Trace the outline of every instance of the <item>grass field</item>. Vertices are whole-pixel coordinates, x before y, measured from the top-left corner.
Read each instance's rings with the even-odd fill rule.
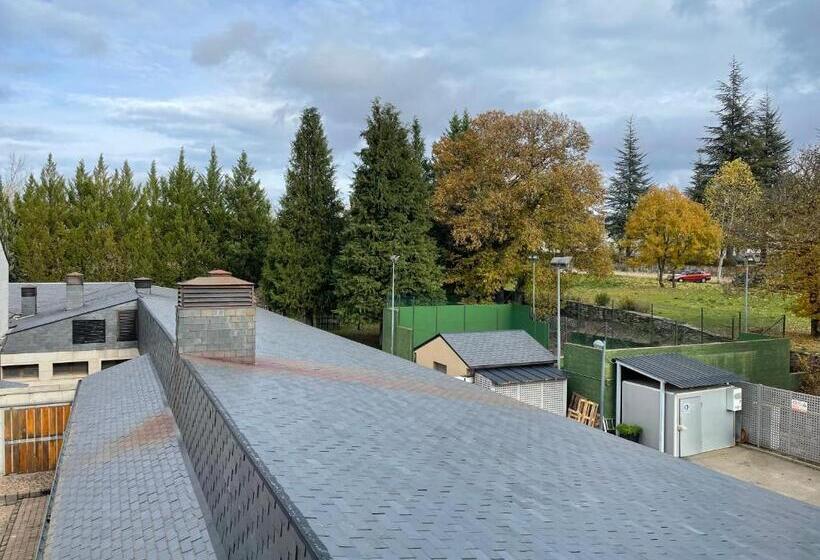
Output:
[[[615,307],[620,307],[627,297],[636,303],[641,311],[652,311],[657,315],[697,325],[700,320],[701,309],[703,309],[705,327],[720,326],[724,328],[734,319],[739,324],[738,313],[743,310],[744,302],[743,289],[711,282],[703,284],[679,283],[674,289],[668,282],[666,288],[659,288],[655,277],[613,275],[605,278],[597,278],[587,275],[573,274],[566,277],[567,288],[562,296],[568,300],[576,300],[593,304],[598,293],[605,292],[610,296]],[[798,340],[806,339],[809,332],[809,319],[795,316],[789,309],[792,298],[759,288],[752,288],[750,292],[750,330],[766,329],[785,314],[787,334]]]

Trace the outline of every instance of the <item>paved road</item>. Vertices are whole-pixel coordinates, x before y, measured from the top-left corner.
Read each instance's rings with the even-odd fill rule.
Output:
[[[820,507],[820,469],[796,462],[746,446],[736,446],[689,457],[688,460],[724,474],[746,481],[789,497]]]

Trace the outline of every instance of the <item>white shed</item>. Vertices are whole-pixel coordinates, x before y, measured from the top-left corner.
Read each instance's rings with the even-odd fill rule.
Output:
[[[683,457],[735,445],[735,415],[741,408],[741,389],[734,384],[743,381],[737,375],[678,354],[656,354],[616,359],[616,423],[637,424],[643,429],[639,442],[678,457]]]

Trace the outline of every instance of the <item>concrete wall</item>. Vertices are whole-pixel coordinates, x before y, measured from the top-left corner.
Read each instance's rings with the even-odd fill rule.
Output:
[[[97,350],[113,348],[137,348],[137,341],[117,341],[118,331],[118,323],[117,312],[123,310],[137,310],[136,301],[73,317],[19,332],[12,331],[7,335],[7,339],[2,351],[3,354],[32,353],[66,351],[80,351]],[[72,321],[77,320],[88,320],[90,319],[102,319],[106,321],[106,343],[73,345],[72,334]]]
[[[453,376],[466,376],[470,375],[467,367],[461,359],[444,340],[439,337],[418,348],[415,353],[415,360],[417,364],[434,370],[434,361],[447,366],[447,374]]]
[[[659,388],[645,384],[631,381],[623,381],[622,386],[622,401],[621,422],[625,424],[632,424],[640,426],[643,430],[638,442],[654,449],[658,449],[660,432],[659,431],[659,412],[660,408],[659,397]],[[669,443],[665,442],[665,448],[669,449]]]
[[[195,308],[177,308],[176,336],[179,353],[197,355],[205,357],[231,360],[252,363],[255,358],[255,320],[256,307],[249,307],[220,309],[220,308]]]
[[[101,370],[103,361],[114,360],[128,360],[139,356],[139,351],[137,347],[128,348],[114,348],[99,350],[79,350],[52,352],[44,352],[5,354],[1,358],[2,367],[25,365],[37,365],[39,373],[37,380],[48,382],[53,378],[53,368],[54,364],[77,362],[88,362],[88,374],[96,373]],[[29,379],[22,380],[28,383]],[[65,379],[61,375],[59,379]]]

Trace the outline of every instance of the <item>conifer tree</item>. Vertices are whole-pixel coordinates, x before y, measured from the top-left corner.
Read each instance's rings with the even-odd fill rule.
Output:
[[[454,112],[448,124],[448,130],[444,133],[449,139],[453,140],[469,129],[470,121],[470,117],[465,108],[461,116]]]
[[[280,201],[280,211],[276,219],[274,232],[266,261],[262,284],[264,295],[273,308],[288,315],[306,319],[314,323],[317,315],[333,309],[335,302],[333,296],[333,265],[340,250],[343,221],[343,206],[334,184],[335,171],[331,152],[322,126],[320,114],[315,107],[303,110],[299,129],[292,143],[290,161],[286,176],[286,191]]]
[[[755,157],[750,163],[754,174],[764,191],[770,191],[789,168],[791,143],[782,128],[780,116],[768,93],[759,101],[754,123]]]
[[[724,163],[738,159],[750,163],[755,160],[754,115],[750,106],[751,100],[744,90],[745,79],[741,66],[734,57],[731,63],[728,81],[719,83],[716,99],[719,103],[719,109],[714,112],[718,120],[717,125],[706,127],[707,136],[702,138],[703,144],[698,150],[699,159],[694,168],[692,184],[688,191],[689,196],[696,201],[702,203],[704,199],[704,191],[708,182]]]
[[[437,251],[430,235],[431,215],[428,199],[423,196],[422,171],[398,112],[391,104],[382,104],[378,99],[373,102],[366,129],[361,133],[366,145],[358,154],[359,160],[355,173],[345,236],[345,244],[338,261],[338,284],[339,314],[345,322],[359,325],[364,322],[378,320],[387,297],[391,278],[390,255],[398,255],[396,287],[399,294],[424,298],[441,297],[441,272],[436,263]]]
[[[225,179],[224,194],[224,227],[221,244],[223,253],[220,257],[226,266],[235,276],[255,283],[259,282],[271,233],[271,206],[259,181],[255,176],[255,169],[250,165],[246,152],[243,151],[229,174]]]
[[[115,172],[111,182],[111,202],[109,210],[109,219],[117,249],[115,261],[115,280],[130,280],[136,277],[151,274],[153,244],[150,226],[148,221],[146,200],[141,191],[134,182],[133,174],[128,161],[124,161],[122,169]]]
[[[118,280],[117,273],[117,249],[113,231],[109,221],[112,202],[110,198],[111,178],[104,157],[100,155],[97,163],[91,174],[87,174],[83,160],[79,162],[69,190],[69,196],[71,212],[71,238],[69,258],[73,269],[82,272],[89,280],[100,281]]]
[[[9,265],[9,277],[11,282],[17,280],[16,259],[13,250],[15,237],[17,230],[17,217],[14,204],[14,192],[4,184],[3,180],[0,176],[0,241],[6,254]]]
[[[651,179],[648,173],[648,166],[645,162],[645,154],[641,152],[638,143],[638,137],[634,127],[633,118],[628,120],[622,148],[618,150],[619,156],[615,164],[615,174],[610,180],[610,185],[606,199],[607,214],[606,223],[607,231],[612,239],[619,240],[623,237],[625,225],[629,214],[634,207],[637,201],[651,186]]]
[[[226,218],[225,181],[222,169],[219,163],[215,147],[212,146],[208,165],[204,174],[199,175],[200,188],[204,197],[204,210],[208,227],[215,237],[219,255],[224,255],[226,239]]]
[[[434,183],[432,165],[426,154],[426,149],[420,123],[418,118],[414,117],[411,126],[411,142],[413,150],[422,172],[422,179],[428,191],[428,196],[432,191]]]
[[[28,180],[22,194],[16,197],[15,204],[18,220],[18,233],[13,240],[13,251],[17,259],[20,278],[25,281],[58,281],[63,279],[70,266],[68,259],[70,210],[66,183],[64,177],[60,175],[53,157],[50,153],[37,181],[32,174]]]

